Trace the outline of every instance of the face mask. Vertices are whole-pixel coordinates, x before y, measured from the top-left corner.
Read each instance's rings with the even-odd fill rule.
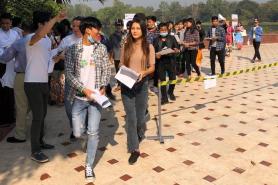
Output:
[[[168,33],[160,33],[160,36],[164,38],[167,37]]]
[[[90,34],[88,37],[89,42],[93,43],[91,44],[95,43],[99,43],[99,41],[95,40]]]

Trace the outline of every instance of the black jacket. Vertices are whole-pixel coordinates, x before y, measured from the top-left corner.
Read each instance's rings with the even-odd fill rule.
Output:
[[[170,48],[172,49],[176,48],[177,50],[179,47],[179,46],[174,36],[170,35],[169,34],[166,38],[166,43],[163,43],[161,39],[161,37],[159,37],[155,38],[154,42],[153,43],[155,51],[155,53],[159,52],[164,49],[164,47]],[[159,61],[166,61],[164,62],[170,61],[174,61],[175,59],[175,54],[168,54],[170,55],[164,55],[160,57],[162,58],[158,59],[155,60]]]

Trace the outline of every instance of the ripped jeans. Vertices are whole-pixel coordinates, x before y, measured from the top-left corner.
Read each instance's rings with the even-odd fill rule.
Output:
[[[87,146],[87,151],[86,164],[88,164],[92,166],[94,162],[97,149],[99,140],[99,125],[101,117],[101,113],[102,109],[99,105],[95,103],[82,100],[75,98],[72,108],[72,115],[73,133],[75,137],[80,138],[82,137],[85,132],[86,131],[88,139]],[[86,124],[86,118],[88,112],[88,124]]]

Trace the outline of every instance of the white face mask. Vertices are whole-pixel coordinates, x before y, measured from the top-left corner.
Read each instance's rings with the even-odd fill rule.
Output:
[[[164,38],[168,36],[168,35],[167,31],[166,33],[162,32],[164,33],[160,33],[160,36]]]
[[[96,40],[90,35],[89,34],[88,39],[92,44],[94,43],[98,43],[100,42]]]

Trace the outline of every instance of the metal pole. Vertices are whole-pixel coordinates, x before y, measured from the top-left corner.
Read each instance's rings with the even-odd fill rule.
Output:
[[[159,90],[158,95],[158,113],[157,117],[158,116],[156,120],[157,122],[157,135],[155,136],[147,136],[146,138],[149,140],[157,140],[162,144],[164,144],[164,140],[167,139],[174,139],[174,136],[170,135],[172,136],[163,136],[162,133],[162,126],[161,109],[161,88],[160,81],[158,81],[158,92]]]

